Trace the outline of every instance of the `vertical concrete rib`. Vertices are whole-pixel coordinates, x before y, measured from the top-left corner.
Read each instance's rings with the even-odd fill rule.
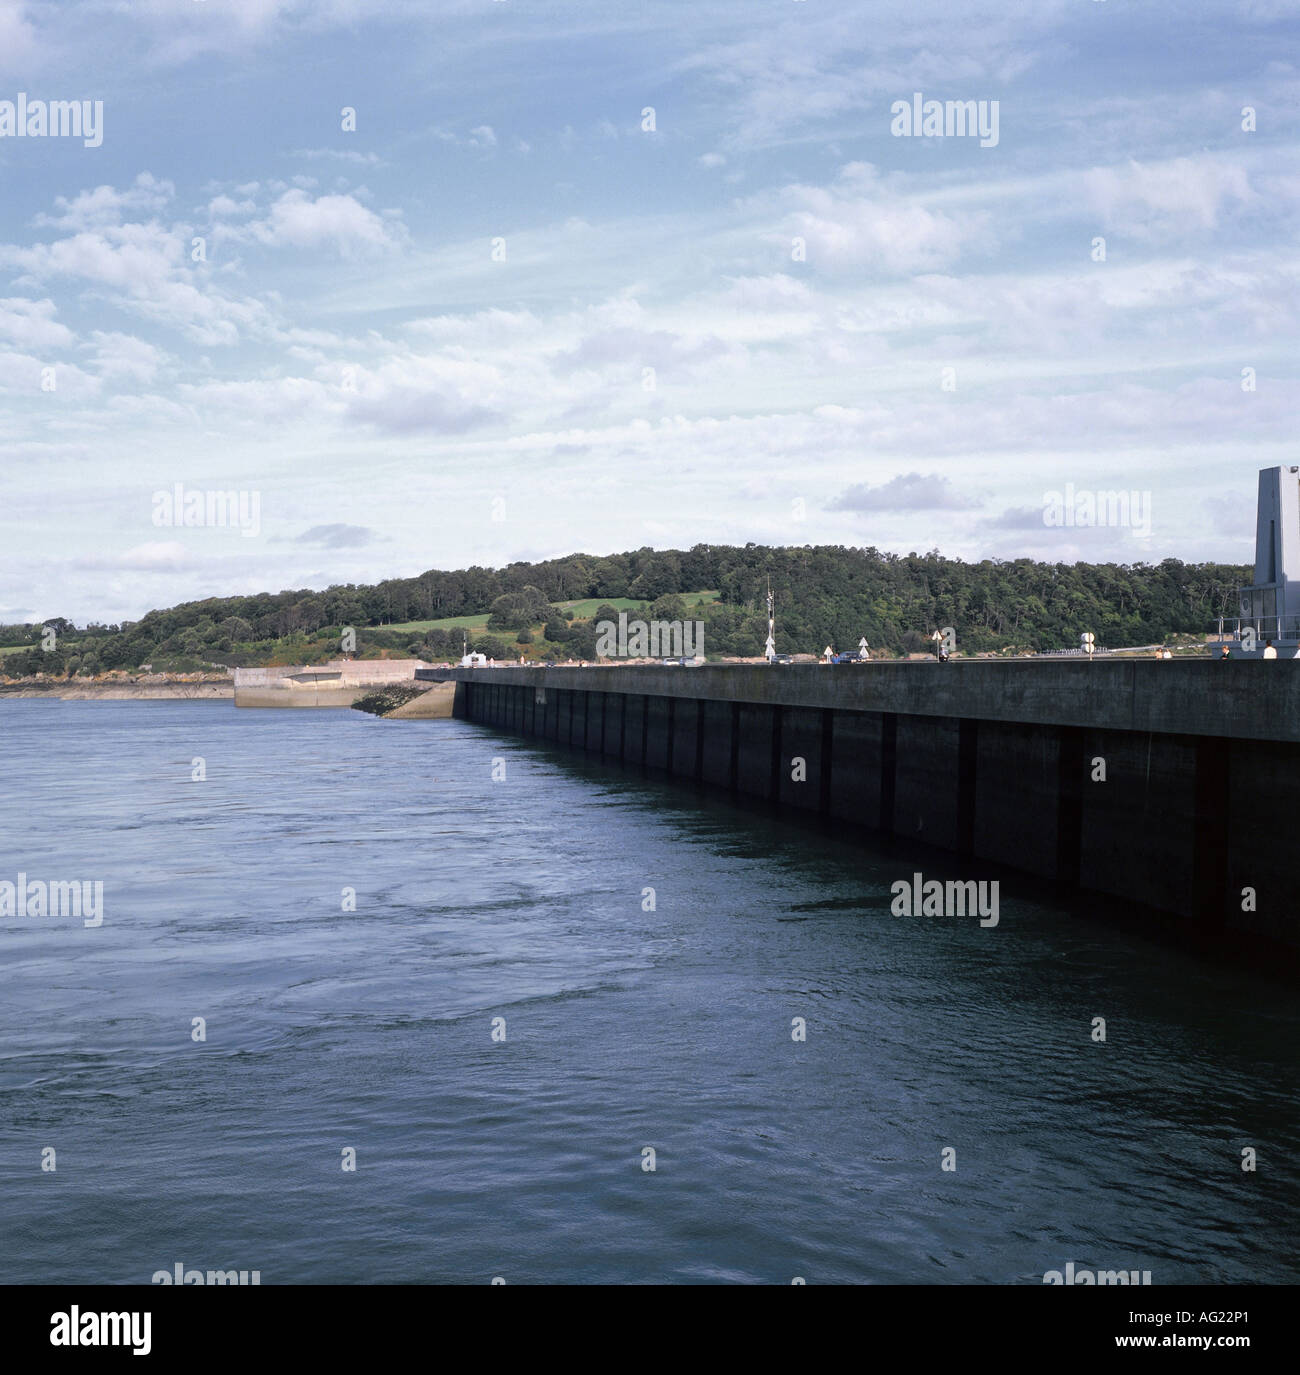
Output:
[[[978,721],[973,719],[962,719],[959,724],[958,761],[958,776],[957,853],[968,857],[974,851],[974,841],[978,746]]]
[[[1229,741],[1218,737],[1197,737],[1196,742],[1195,771],[1194,884],[1196,907],[1195,920],[1201,936],[1211,936],[1225,927],[1229,836],[1231,807]]]
[[[731,703],[730,720],[730,753],[728,787],[730,791],[734,792],[738,791],[739,775],[739,765],[741,705],[739,701]]]
[[[834,709],[827,708],[821,711],[821,738],[818,811],[821,816],[829,815],[831,802],[831,784],[834,731]]]
[[[887,712],[881,714],[881,764],[879,784],[879,829],[885,833],[893,833],[897,776],[897,713]]]
[[[1080,880],[1084,775],[1085,767],[1084,733],[1081,728],[1065,726],[1057,729],[1058,757],[1057,798],[1057,834],[1055,876],[1057,880],[1076,887]]]
[[[771,757],[769,788],[769,797],[771,801],[779,803],[781,798],[781,781],[784,769],[784,761],[782,757],[782,736],[784,708],[780,705],[775,705],[771,708],[772,714]]]

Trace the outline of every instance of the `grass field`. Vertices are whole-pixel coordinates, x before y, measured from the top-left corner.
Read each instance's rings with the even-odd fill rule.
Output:
[[[463,628],[485,634],[489,613],[485,611],[462,616],[429,620],[413,621],[381,626],[375,628],[397,633],[421,633],[433,628],[448,629]]]
[[[620,611],[629,611],[641,604],[634,599],[626,598],[598,598],[594,599],[562,601],[555,604],[563,610],[572,610],[576,619],[587,619],[593,616],[596,610],[603,605],[609,605]]]
[[[567,601],[556,603],[563,609],[573,611],[576,619],[591,618],[601,605],[608,605],[619,611],[630,611],[641,605],[641,601],[629,598],[594,598],[577,601]],[[688,607],[716,602],[719,596],[719,592],[706,590],[682,594],[683,598]]]
[[[0,656],[5,656],[17,653],[24,649],[32,648],[34,646],[28,645],[21,645],[19,646],[0,646]]]
[[[455,617],[415,621],[377,627],[386,631],[404,634],[421,634],[430,629],[466,629],[472,638],[490,633],[487,628],[488,611]],[[575,619],[589,619],[599,607],[607,604],[619,611],[630,611],[642,604],[638,600],[627,598],[595,598],[591,599],[558,602],[560,609],[573,611]],[[714,603],[720,595],[715,589],[682,594],[687,606]],[[495,632],[503,636],[508,632]]]

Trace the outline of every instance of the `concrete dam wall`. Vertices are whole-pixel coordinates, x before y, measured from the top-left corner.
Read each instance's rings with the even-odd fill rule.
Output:
[[[385,685],[412,682],[416,670],[428,667],[423,661],[413,659],[339,660],[313,666],[279,666],[233,669],[235,707],[276,707],[299,708],[349,707],[360,697]]]
[[[457,682],[455,712],[459,717],[880,833],[906,838],[1165,913],[1191,944],[1275,950],[1289,961],[1300,953],[1300,896],[1285,837],[1300,809],[1300,666],[1286,661],[1212,661],[890,663],[832,666],[609,667],[562,669],[420,670],[418,678]]]

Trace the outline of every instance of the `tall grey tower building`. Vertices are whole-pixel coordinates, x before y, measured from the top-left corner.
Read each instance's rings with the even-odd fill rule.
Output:
[[[1300,623],[1300,467],[1288,466],[1261,470],[1259,474],[1254,585],[1240,589],[1239,614],[1243,622],[1253,624],[1259,635],[1276,639],[1294,640]]]

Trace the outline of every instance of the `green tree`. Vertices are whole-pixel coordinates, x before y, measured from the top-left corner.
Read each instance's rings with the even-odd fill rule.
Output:
[[[687,605],[683,597],[674,593],[659,596],[651,605],[651,614],[653,619],[672,621],[687,619],[688,613]]]
[[[506,593],[493,600],[487,627],[492,630],[515,630],[527,628],[546,619],[551,609],[547,597],[540,589],[532,585],[527,585],[517,591]]]
[[[574,629],[566,648],[566,652],[569,657],[590,661],[597,659],[597,636],[593,626],[589,623],[583,623]]]

